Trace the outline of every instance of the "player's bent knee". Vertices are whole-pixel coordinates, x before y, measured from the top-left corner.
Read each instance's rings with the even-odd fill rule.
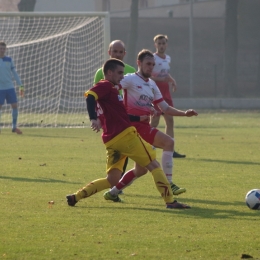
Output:
[[[167,147],[167,151],[169,149],[173,149],[174,147],[174,142],[173,138],[172,138],[169,136],[166,137],[168,138],[164,138],[163,143],[163,149],[166,149]]]
[[[160,165],[158,161],[157,160],[153,160],[150,164],[146,166],[146,170],[147,168],[150,172],[155,169],[160,167]]]

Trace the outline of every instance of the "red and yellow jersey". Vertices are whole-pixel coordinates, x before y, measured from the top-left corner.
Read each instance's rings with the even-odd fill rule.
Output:
[[[109,81],[105,80],[102,80],[95,85],[95,86],[85,93],[85,96],[89,94],[93,95],[101,108],[98,112],[103,114],[98,115],[100,116],[103,131],[102,136],[103,142],[106,143],[118,135],[127,128],[131,126],[131,123],[128,116],[121,96],[119,93],[119,86],[115,85]]]

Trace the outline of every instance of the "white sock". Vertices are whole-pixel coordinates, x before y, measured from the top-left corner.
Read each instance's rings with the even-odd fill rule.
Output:
[[[162,156],[161,163],[162,161],[162,167],[165,174],[169,182],[172,183],[173,167],[173,160],[172,156],[173,152],[171,151],[163,151]]]
[[[117,186],[115,186],[111,188],[109,192],[110,192],[110,194],[114,196],[117,195],[118,195],[119,191],[116,187]]]

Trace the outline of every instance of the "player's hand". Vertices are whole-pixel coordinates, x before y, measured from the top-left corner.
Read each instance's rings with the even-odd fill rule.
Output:
[[[187,109],[189,110],[185,111],[185,116],[190,117],[199,115],[198,114],[195,110],[191,109]]]
[[[152,116],[156,116],[157,112],[156,109],[155,109],[153,104],[151,104],[150,108],[150,112]]]
[[[171,82],[168,83],[171,88],[172,88],[172,92],[174,92],[178,89],[177,88],[176,84],[174,84]]]
[[[91,129],[96,132],[99,132],[101,128],[101,124],[99,119],[96,120],[92,119],[91,122]]]
[[[24,86],[20,86],[19,89],[19,93],[20,97],[24,97]]]

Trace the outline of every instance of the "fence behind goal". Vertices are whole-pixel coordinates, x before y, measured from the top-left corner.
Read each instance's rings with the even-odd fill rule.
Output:
[[[23,83],[25,91],[25,97],[18,100],[19,114],[18,121],[18,125],[24,127],[82,127],[86,122],[86,105],[83,93],[93,85],[93,80],[96,70],[101,67],[107,57],[107,50],[110,40],[110,22],[108,13],[0,13],[0,40],[5,41],[7,45],[7,56],[11,56],[14,62],[18,73]],[[2,127],[11,127],[11,110],[10,105],[5,104],[2,108],[2,115],[0,123]],[[17,92],[18,97],[18,86],[15,85]]]

